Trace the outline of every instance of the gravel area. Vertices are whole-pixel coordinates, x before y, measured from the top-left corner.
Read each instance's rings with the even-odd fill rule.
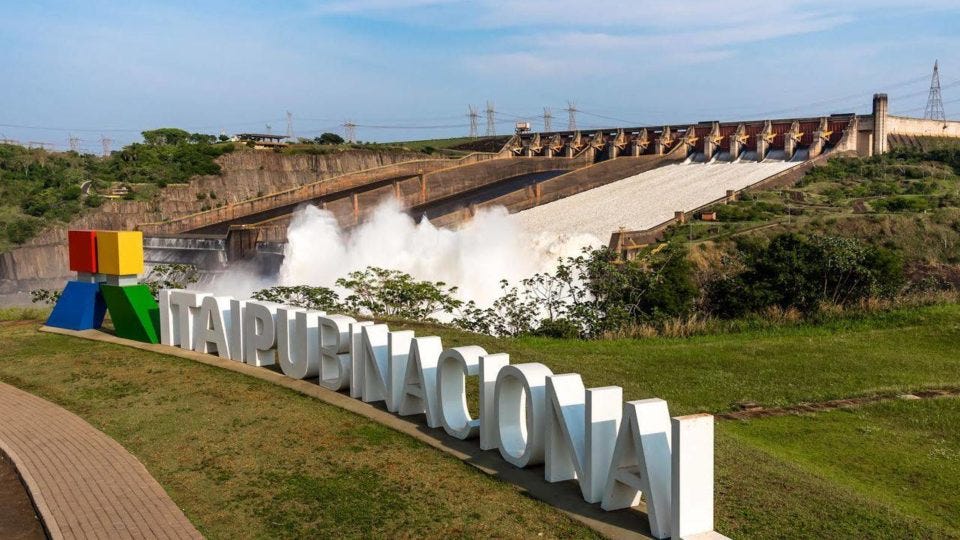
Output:
[[[588,234],[596,238],[599,244],[607,244],[611,233],[623,227],[627,230],[641,230],[650,228],[671,219],[677,210],[688,211],[723,197],[728,189],[739,190],[799,164],[799,162],[690,163],[668,165],[509,216],[522,229],[533,235],[549,234],[564,237],[571,237]]]

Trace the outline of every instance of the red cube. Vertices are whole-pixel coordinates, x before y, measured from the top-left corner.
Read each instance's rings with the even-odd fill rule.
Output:
[[[97,273],[97,258],[96,231],[80,230],[72,230],[68,232],[69,258],[69,269],[78,272]]]

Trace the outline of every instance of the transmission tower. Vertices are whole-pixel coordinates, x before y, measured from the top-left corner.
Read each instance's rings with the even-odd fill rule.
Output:
[[[485,113],[486,113],[486,136],[490,137],[496,135],[495,119],[495,111],[493,103],[489,101],[487,101]]]
[[[293,138],[293,116],[290,111],[286,111],[286,116],[287,130],[286,134],[287,138]]]
[[[479,114],[477,108],[471,105],[468,105],[469,113],[467,115],[470,121],[470,127],[469,138],[478,138],[478,124]]]
[[[272,134],[272,125],[270,124],[266,124],[265,126],[266,130],[266,134]]]
[[[103,157],[109,157],[111,150],[112,139],[108,138],[105,136],[101,135],[100,141],[102,146],[102,153]]]
[[[548,107],[544,107],[543,111],[543,118],[544,132],[548,132],[552,131],[552,121],[553,117],[551,109]]]
[[[68,139],[68,145],[70,150],[74,152],[79,152],[80,145],[80,141],[79,137],[77,137],[71,134]]]
[[[928,100],[925,108],[924,117],[926,119],[945,121],[945,116],[942,99],[939,72],[938,61],[935,61],[930,87]]]
[[[350,121],[346,121],[342,126],[344,128],[345,138],[347,142],[352,143],[356,141],[356,125]]]
[[[574,102],[568,101],[567,103],[568,105],[566,110],[568,114],[568,131],[577,131],[576,114],[578,110]]]

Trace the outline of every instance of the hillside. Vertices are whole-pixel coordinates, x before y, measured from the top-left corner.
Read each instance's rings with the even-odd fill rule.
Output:
[[[66,252],[66,228],[131,229],[141,223],[167,220],[314,182],[336,175],[426,157],[421,152],[336,146],[323,153],[288,154],[206,143],[179,142],[175,144],[132,145],[106,159],[88,155],[58,154],[9,146],[0,147],[6,157],[0,170],[0,185],[27,195],[8,194],[0,206],[0,295],[20,293],[38,288],[59,288],[67,275]],[[33,192],[58,202],[36,217],[27,213]],[[122,185],[130,192],[122,197],[107,199],[97,194]],[[82,194],[79,186],[89,180],[92,192],[88,195]],[[15,233],[18,245],[2,236]]]
[[[692,259],[705,270],[730,253],[739,244],[768,239],[786,233],[854,238],[868,245],[892,250],[903,257],[910,281],[918,286],[941,288],[960,286],[960,145],[955,141],[927,138],[911,138],[911,145],[897,147],[889,154],[873,158],[836,157],[808,172],[796,187],[749,190],[736,202],[717,205],[700,213],[691,222],[670,227],[663,236],[666,241],[685,244],[692,249]],[[716,214],[710,221],[704,221],[703,214]]]

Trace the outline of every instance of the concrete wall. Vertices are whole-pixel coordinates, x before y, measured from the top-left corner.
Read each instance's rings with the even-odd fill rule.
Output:
[[[886,135],[904,135],[919,136],[942,137],[955,137],[960,138],[960,121],[944,121],[901,117],[888,115],[886,118]]]

